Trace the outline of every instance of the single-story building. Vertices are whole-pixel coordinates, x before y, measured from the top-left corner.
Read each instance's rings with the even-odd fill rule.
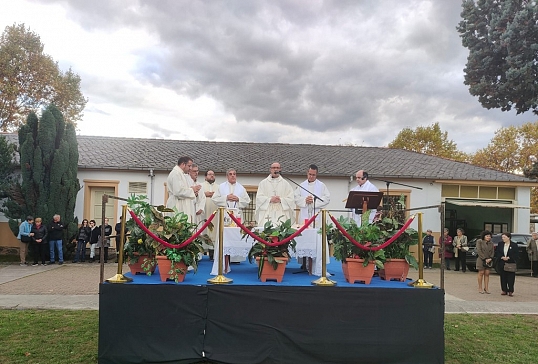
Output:
[[[432,229],[436,238],[440,235],[442,224],[439,206],[446,207],[445,224],[453,236],[457,227],[463,227],[470,238],[486,228],[495,233],[506,231],[528,233],[530,217],[530,191],[536,182],[521,176],[409,151],[379,147],[266,143],[187,141],[135,138],[78,136],[79,158],[78,178],[82,187],[78,194],[75,215],[80,219],[96,219],[98,226],[101,222],[101,200],[103,193],[127,198],[131,194],[145,194],[153,205],[165,204],[167,199],[166,178],[180,156],[189,155],[200,168],[199,183],[204,180],[204,172],[211,168],[216,174],[216,183],[224,182],[226,170],[233,167],[237,170],[239,182],[244,185],[251,197],[251,204],[245,213],[245,220],[252,220],[258,183],[269,174],[270,163],[277,161],[282,165],[282,175],[298,183],[305,181],[309,164],[316,164],[319,168],[318,178],[326,184],[331,194],[331,200],[328,208],[335,215],[347,214],[344,209],[349,190],[356,185],[354,174],[360,169],[368,171],[371,182],[392,199],[405,196],[405,208],[412,209],[410,213],[423,212],[423,229]],[[0,247],[18,247],[18,242],[10,231],[4,216],[0,214]],[[106,212],[111,222],[118,221],[121,211],[121,201],[111,200]],[[16,134],[4,134],[10,141],[17,142]],[[417,228],[416,220],[411,227]]]

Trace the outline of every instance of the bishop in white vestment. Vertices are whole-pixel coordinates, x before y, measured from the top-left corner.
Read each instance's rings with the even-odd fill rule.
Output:
[[[289,219],[294,223],[294,211],[295,207],[294,192],[289,183],[279,175],[281,168],[279,163],[273,163],[270,170],[271,174],[265,179],[261,181],[258,187],[256,199],[256,217],[257,225],[262,226],[269,220],[276,226]]]
[[[249,205],[251,200],[245,188],[237,181],[237,177],[235,169],[229,169],[227,172],[227,181],[219,185],[218,189],[212,197],[213,202],[219,207],[224,207],[234,212],[235,216],[241,216],[240,211]],[[244,255],[240,254],[235,256],[230,252],[224,251],[223,261],[224,273],[228,273],[231,271],[230,264],[230,254],[232,254],[231,260],[238,262],[244,260]],[[218,275],[218,252],[217,254],[217,259],[214,260],[211,275]],[[215,245],[215,250],[218,251],[220,242],[219,242],[217,237]],[[218,232],[219,225],[218,219],[215,219],[215,226]],[[245,243],[245,256],[248,252],[249,246]],[[225,217],[229,214],[225,210]]]

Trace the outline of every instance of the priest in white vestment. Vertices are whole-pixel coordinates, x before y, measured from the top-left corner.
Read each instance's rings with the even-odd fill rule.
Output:
[[[301,223],[310,218],[328,205],[330,201],[330,194],[325,184],[317,179],[318,167],[312,163],[307,173],[307,180],[303,181],[295,190],[295,203],[300,209],[300,218],[299,222]],[[314,274],[320,276],[322,273],[321,249],[319,249],[314,256],[302,255],[298,251],[297,258],[301,263],[301,269],[307,269],[310,274]],[[319,214],[314,223],[309,226],[309,228],[320,228],[322,223],[321,214]],[[330,264],[329,248],[326,242],[326,263]],[[321,246],[321,236],[316,236]],[[317,196],[318,200],[314,198],[313,194]],[[307,262],[305,258],[309,258]],[[330,276],[328,272],[326,276]]]
[[[229,169],[227,172],[227,182],[221,183],[212,198],[213,202],[219,207],[224,207],[233,211],[235,217],[243,215],[239,212],[248,206],[251,200],[246,190],[237,180],[237,174],[235,169]],[[232,255],[232,261],[240,261],[244,260],[248,253],[250,247],[245,241],[243,251],[239,251],[234,255],[232,251],[227,251],[224,246],[223,269],[223,273],[228,273],[231,271],[230,264],[230,255]],[[211,273],[213,275],[218,275],[218,257],[214,261]],[[218,244],[220,244],[217,237],[215,247],[215,249],[218,253]],[[219,225],[217,219],[212,220],[216,221],[215,226],[218,232]],[[225,212],[225,216],[227,216],[227,212]]]
[[[190,177],[188,174],[193,162],[192,158],[188,157],[179,157],[178,164],[170,173],[167,179],[167,188],[169,195],[166,206],[170,208],[175,208],[179,211],[189,215],[189,221],[193,221],[195,215],[194,206],[194,200],[200,188],[201,187],[191,186],[189,184]]]
[[[205,174],[205,180],[202,184],[202,188],[204,192],[206,199],[204,215],[206,220],[217,210],[217,205],[213,202],[212,198],[219,186],[216,182],[215,175],[214,171],[208,170]],[[214,243],[216,239],[217,233],[216,225],[218,220],[218,215],[216,215],[212,222],[214,228],[210,229],[208,226],[202,233],[208,236],[212,243]],[[205,243],[203,245],[205,251],[208,251],[210,259],[212,260],[214,251],[213,245]]]
[[[260,182],[257,192],[256,201],[256,220],[258,226],[263,226],[268,220],[272,222],[275,227],[289,219],[294,223],[294,212],[295,206],[294,193],[293,189],[290,185],[280,174],[281,168],[279,163],[276,162],[271,165],[269,176]]]
[[[328,205],[330,201],[330,194],[325,184],[317,179],[318,167],[313,164],[309,166],[307,174],[307,180],[304,181],[299,185],[303,188],[297,187],[294,196],[296,205],[300,208],[300,218],[299,223],[303,223],[305,220],[310,218]],[[315,227],[322,227],[321,226],[321,213],[315,220]],[[312,195],[315,195],[319,198],[317,199]]]
[[[206,198],[201,184],[197,182],[199,172],[199,168],[197,164],[193,163],[193,164],[189,173],[191,179],[192,185],[199,187],[199,190],[196,194],[196,198],[193,200],[194,204],[194,211],[195,213],[193,221],[199,226],[203,225],[203,221],[205,218],[205,210]]]
[[[219,207],[225,207],[231,209],[243,209],[247,207],[250,202],[250,198],[246,190],[237,180],[236,169],[229,169],[227,172],[227,181],[219,185],[219,187],[213,196],[212,201]]]
[[[357,186],[350,190],[352,191],[373,192],[379,192],[378,188],[371,183],[368,179],[368,173],[360,169],[356,174]],[[352,217],[356,222],[358,226],[361,226],[361,222],[362,214],[358,214],[352,209]],[[370,211],[369,219],[369,223],[373,222],[377,210],[373,209],[368,211]]]

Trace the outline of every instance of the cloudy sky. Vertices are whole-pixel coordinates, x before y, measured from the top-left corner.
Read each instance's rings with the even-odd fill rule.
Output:
[[[411,0],[333,1],[308,0],[256,1],[130,0],[0,0],[0,28],[22,22],[40,36],[46,50],[65,70],[70,67],[82,77],[82,92],[89,100],[79,127],[79,134],[173,139],[385,146],[404,128],[430,125],[437,121],[463,151],[470,152],[486,146],[497,128],[537,121],[531,112],[521,115],[482,108],[463,83],[463,70],[468,52],[462,46],[455,28],[460,19],[461,4],[459,0]]]

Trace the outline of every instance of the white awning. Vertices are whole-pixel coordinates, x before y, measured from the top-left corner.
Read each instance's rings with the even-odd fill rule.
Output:
[[[460,206],[481,207],[504,208],[519,208],[530,209],[530,206],[519,205],[489,201],[479,201],[481,200],[474,201],[470,200],[466,201],[458,200],[446,200],[446,203],[449,203]]]

